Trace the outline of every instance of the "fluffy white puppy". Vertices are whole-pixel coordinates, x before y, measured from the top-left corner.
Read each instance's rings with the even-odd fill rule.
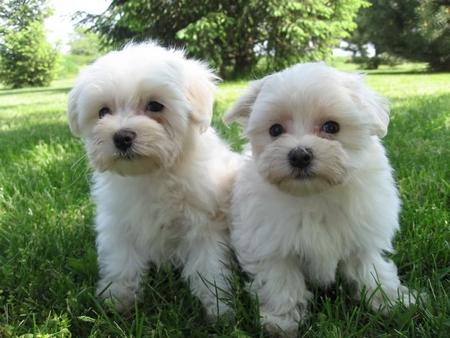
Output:
[[[232,153],[209,126],[211,119],[216,77],[203,63],[185,58],[181,51],[165,49],[152,42],[140,44],[129,44],[123,50],[111,52],[102,57],[82,72],[69,96],[68,114],[69,124],[73,134],[83,138],[88,158],[94,169],[92,195],[97,207],[96,226],[98,259],[101,277],[96,293],[103,298],[111,297],[119,310],[131,307],[139,296],[140,283],[151,262],[159,266],[168,260],[181,269],[183,278],[189,280],[193,293],[201,300],[210,319],[228,310],[226,304],[217,300],[215,290],[227,290],[226,279],[229,274],[224,265],[230,261],[227,215],[231,191],[238,162],[238,155]]]
[[[236,120],[244,126],[244,135],[250,139],[253,158],[248,158],[238,173],[232,200],[232,245],[243,268],[252,279],[251,290],[259,298],[262,321],[271,332],[282,330],[295,337],[299,321],[305,316],[307,304],[312,295],[307,288],[308,282],[328,285],[334,282],[337,269],[358,300],[367,291],[366,299],[373,309],[379,309],[401,298],[406,306],[411,302],[407,288],[401,285],[395,265],[383,257],[383,252],[393,252],[392,239],[399,226],[398,219],[400,203],[391,168],[380,140],[387,132],[389,117],[386,102],[365,86],[362,76],[344,73],[318,62],[297,65],[252,83],[247,91],[224,117],[226,124]]]

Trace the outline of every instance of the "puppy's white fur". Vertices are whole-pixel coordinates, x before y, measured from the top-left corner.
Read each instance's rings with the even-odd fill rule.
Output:
[[[239,160],[209,127],[217,78],[203,63],[185,58],[181,51],[165,49],[152,42],[140,44],[129,44],[123,50],[108,53],[82,72],[69,96],[68,118],[72,132],[83,138],[90,163],[94,167],[92,195],[97,207],[96,225],[98,257],[100,276],[97,292],[102,298],[111,297],[119,310],[131,307],[139,293],[141,281],[151,262],[159,266],[169,260],[178,268],[182,268],[182,277],[189,281],[193,292],[201,301],[211,319],[227,311],[227,304],[217,300],[212,284],[216,284],[220,297],[227,288],[226,279],[230,272],[223,266],[230,261],[227,215],[231,189]],[[129,150],[115,146],[116,133],[125,130],[134,134]],[[162,111],[153,111],[148,102],[156,102],[163,105]],[[99,118],[99,111],[107,107],[107,114]]]
[[[307,302],[312,296],[306,285],[318,281],[322,286],[335,282],[335,274],[338,269],[344,281],[350,285],[357,300],[366,289],[368,302],[373,309],[383,308],[401,298],[406,306],[411,302],[407,288],[400,284],[395,265],[383,257],[383,252],[393,252],[392,239],[399,226],[398,221],[400,202],[390,166],[380,139],[386,135],[389,118],[386,102],[365,86],[362,76],[344,73],[320,63],[309,63],[297,65],[252,83],[247,91],[224,117],[226,124],[236,120],[244,126],[244,133],[250,140],[253,158],[249,157],[238,173],[232,200],[232,245],[243,268],[252,278],[251,291],[258,296],[263,324],[271,331],[282,330],[295,337],[299,321],[306,315]],[[312,160],[305,170],[294,169],[289,162],[289,152],[294,148],[307,149],[312,152]],[[337,122],[340,128],[337,133],[324,132],[324,124],[329,121]],[[281,125],[285,132],[279,136],[271,136],[268,129],[275,124]]]

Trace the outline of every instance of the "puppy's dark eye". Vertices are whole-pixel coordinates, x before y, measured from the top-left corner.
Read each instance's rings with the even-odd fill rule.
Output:
[[[329,121],[325,123],[324,124],[322,128],[323,131],[330,134],[334,134],[338,132],[339,130],[339,124],[333,121]]]
[[[271,136],[276,137],[284,133],[285,130],[284,129],[280,124],[275,124],[270,127],[269,132]]]
[[[159,112],[163,110],[164,106],[160,103],[156,101],[150,101],[147,107],[147,110],[153,112]]]
[[[99,110],[99,117],[100,119],[104,117],[104,116],[110,114],[108,115],[112,114],[112,113],[109,108],[105,107],[104,107]]]

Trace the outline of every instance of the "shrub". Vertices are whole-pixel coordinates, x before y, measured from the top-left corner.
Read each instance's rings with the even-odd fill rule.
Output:
[[[7,31],[3,38],[3,42],[0,46],[0,81],[7,86],[14,88],[31,87],[48,86],[55,77],[57,73],[57,68],[59,61],[59,55],[56,49],[46,41],[46,34],[42,23],[36,20],[17,32],[12,30]]]

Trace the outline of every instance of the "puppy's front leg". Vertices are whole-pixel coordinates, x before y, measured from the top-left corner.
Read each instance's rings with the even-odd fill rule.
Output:
[[[376,311],[380,309],[386,314],[389,307],[393,306],[401,300],[406,307],[415,302],[414,296],[410,294],[409,290],[401,284],[397,274],[397,269],[395,265],[392,261],[384,259],[379,252],[374,252],[362,251],[352,256],[340,265],[340,270],[343,278],[350,286],[354,287],[356,299],[360,299],[365,288],[367,304]]]
[[[230,298],[229,286],[227,280],[230,277],[231,273],[227,267],[231,262],[231,254],[225,232],[216,232],[194,239],[193,243],[188,243],[187,238],[183,244],[189,247],[189,251],[187,256],[182,274],[185,279],[189,280],[193,294],[199,298],[206,310],[207,317],[209,321],[214,322],[218,316],[230,311],[229,307],[223,299]]]
[[[260,304],[261,323],[266,326],[267,331],[271,333],[280,333],[282,330],[287,337],[296,337],[298,332],[298,326],[306,314],[307,302],[313,296],[307,289],[303,274],[300,269],[298,262],[292,258],[285,258],[285,259],[257,262],[259,263],[244,266],[244,269],[252,275],[254,279],[250,287],[252,294],[258,297]]]
[[[121,312],[134,306],[136,299],[139,299],[140,293],[140,283],[148,268],[148,250],[144,244],[149,244],[137,237],[122,227],[111,221],[108,225],[101,221],[97,223],[97,243],[98,259],[100,278],[98,285],[96,294],[102,299],[110,298],[115,304],[117,310]]]

